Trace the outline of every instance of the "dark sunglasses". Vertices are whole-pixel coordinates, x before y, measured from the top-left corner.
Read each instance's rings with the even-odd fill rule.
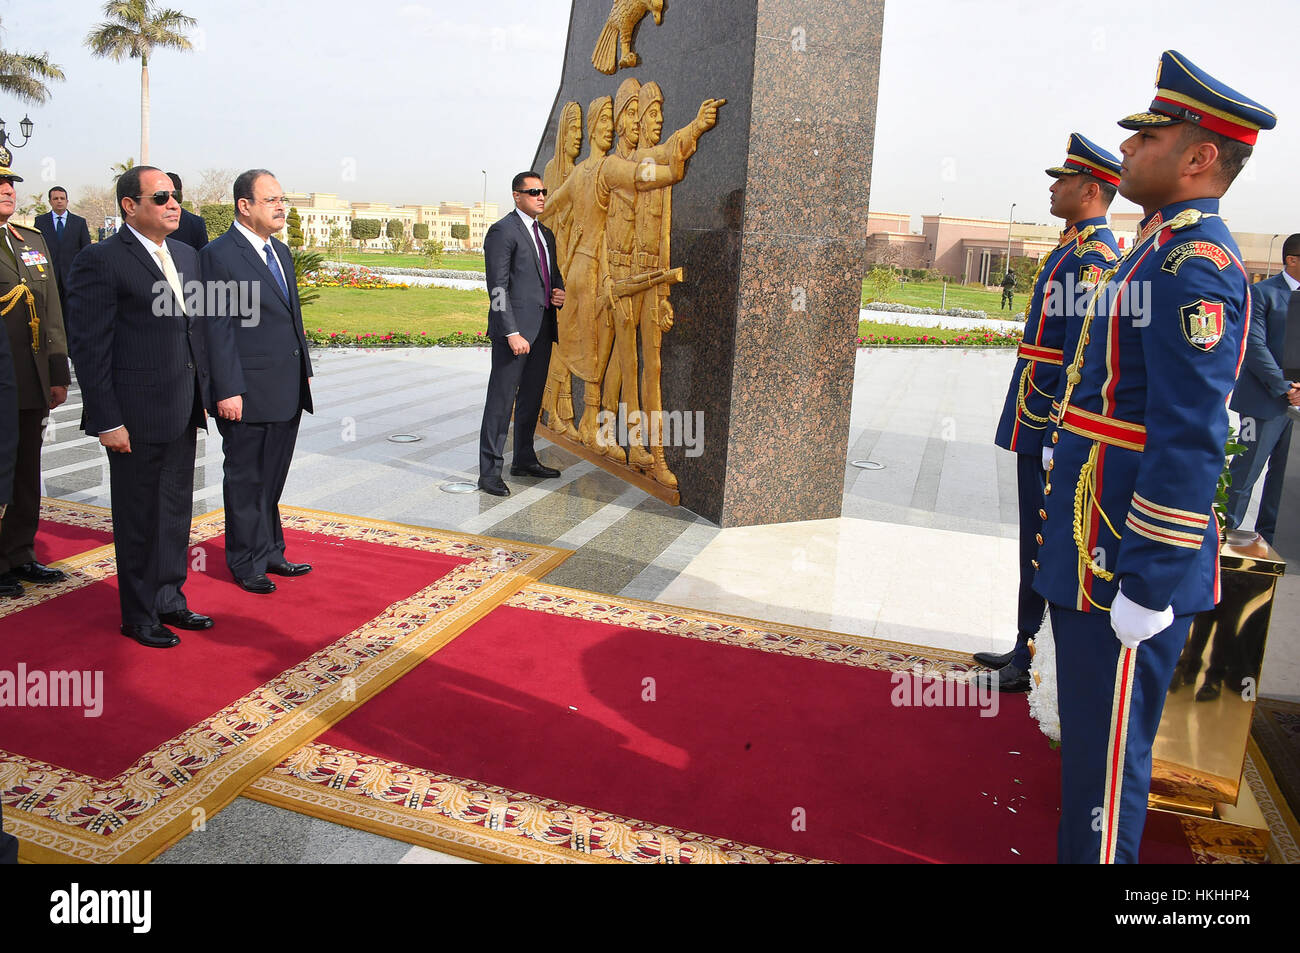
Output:
[[[546,196],[549,191],[545,188],[532,188],[526,189],[515,190],[520,194],[526,194],[534,197],[541,196]]]
[[[180,190],[172,191],[158,191],[147,196],[141,195],[135,197],[137,201],[147,198],[151,199],[155,205],[162,206],[167,204],[170,198],[174,198],[180,203],[182,194]]]

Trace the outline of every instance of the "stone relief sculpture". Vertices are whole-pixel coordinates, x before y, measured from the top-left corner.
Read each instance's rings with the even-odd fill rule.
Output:
[[[653,14],[655,25],[662,24],[663,0],[616,0],[601,32],[591,58],[596,69],[603,73],[612,75],[621,67],[635,67],[641,60],[632,45],[634,30],[647,13]],[[622,58],[616,58],[619,43],[623,50]]]
[[[554,351],[543,401],[544,426],[616,461],[649,473],[659,483],[674,490],[678,482],[665,463],[654,412],[661,411],[659,351],[662,333],[672,325],[673,313],[667,299],[669,287],[682,279],[682,270],[670,268],[668,240],[671,224],[670,186],[681,181],[701,136],[715,125],[722,99],[705,99],[693,121],[661,143],[664,95],[656,82],[642,85],[630,78],[621,83],[614,100],[604,96],[590,103],[587,116],[590,155],[565,174],[577,153],[572,144],[577,104],[566,104],[559,121],[555,159],[548,165],[544,182],[550,190],[552,172],[560,183],[551,194],[544,217],[556,232],[559,256],[569,296],[559,315],[559,342]],[[600,424],[600,410],[616,413],[621,402],[626,408],[629,447],[625,451]],[[583,417],[574,429],[571,374],[583,380]],[[638,328],[646,367],[638,367]]]

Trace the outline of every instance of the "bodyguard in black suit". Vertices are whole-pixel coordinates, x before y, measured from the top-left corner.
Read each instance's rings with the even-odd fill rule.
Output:
[[[488,335],[492,343],[492,363],[480,436],[480,489],[502,497],[510,492],[501,477],[505,441],[513,407],[515,428],[512,474],[556,478],[560,471],[541,465],[535,454],[533,441],[553,344],[557,339],[557,309],[564,304],[564,285],[556,256],[555,236],[536,220],[544,208],[546,191],[538,174],[530,171],[517,174],[511,184],[516,210],[492,225],[484,240],[486,279],[490,300]]]
[[[82,428],[107,448],[110,468],[112,511],[123,633],[148,647],[167,648],[180,642],[167,625],[190,629],[210,628],[212,620],[189,610],[182,589],[186,576],[197,429],[206,428],[205,408],[210,406],[209,365],[198,253],[167,237],[177,226],[180,208],[165,172],[140,165],[121,175],[116,192],[125,225],[109,238],[84,250],[74,262],[68,286],[72,356],[83,397]]]
[[[66,401],[70,375],[62,312],[51,260],[40,233],[8,222],[16,203],[13,182],[23,180],[0,165],[0,290],[1,332],[7,336],[18,399],[17,433],[18,438],[13,487],[13,501],[0,532],[0,595],[18,596],[23,593],[22,583],[49,584],[64,580],[64,572],[36,563],[34,546],[40,511],[40,461],[45,423],[50,410]]]
[[[209,240],[206,223],[201,216],[190,212],[182,207],[179,227],[170,237],[187,244],[199,251],[206,246]],[[183,187],[181,178],[175,173],[168,173],[176,193],[178,203],[183,201]]]
[[[80,250],[91,244],[87,220],[68,211],[68,193],[63,187],[55,186],[48,191],[51,212],[36,216],[34,225],[41,233],[53,259],[61,305],[66,313],[66,296],[67,278],[73,261]]]
[[[311,565],[288,562],[278,507],[291,461],[302,411],[313,411],[309,382],[312,375],[291,254],[287,246],[270,236],[283,229],[287,207],[280,184],[270,172],[260,169],[243,172],[233,185],[237,219],[230,229],[205,247],[200,255],[202,269],[211,289],[232,291],[236,294],[210,293],[209,302],[222,304],[210,317],[213,393],[217,401],[218,427],[223,437],[227,564],[240,586],[253,593],[271,593],[276,586],[266,575],[295,576],[311,571]]]

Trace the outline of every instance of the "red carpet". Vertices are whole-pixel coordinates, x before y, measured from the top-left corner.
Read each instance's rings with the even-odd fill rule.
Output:
[[[42,500],[41,516],[35,541],[36,561],[48,564],[80,554],[112,542],[111,517],[109,510],[84,505],[74,506],[47,498]]]
[[[476,822],[490,828],[493,798],[500,839],[524,838],[616,859],[650,861],[674,846],[645,841],[669,825],[674,843],[727,844],[745,859],[812,858],[843,862],[1054,862],[1060,761],[1028,716],[1023,696],[1001,698],[998,716],[985,719],[972,707],[894,707],[894,672],[908,673],[923,652],[926,671],[959,671],[958,655],[733,619],[720,619],[546,586],[531,586],[480,621],[396,684],[352,713],[245,793],[312,813],[317,789],[349,793],[363,808],[350,820],[342,803],[326,816],[398,837],[415,828],[411,813],[454,819],[462,834]],[[1149,825],[1144,861],[1189,863],[1193,859],[1177,821],[1160,818]],[[412,839],[479,856],[490,854],[481,834],[466,840],[445,831]],[[385,829],[374,825],[375,799],[414,808]],[[579,838],[575,814],[595,814],[594,830]],[[716,856],[699,848],[676,860]],[[476,801],[483,810],[445,804]]]
[[[124,772],[144,755],[382,612],[468,561],[447,556],[357,542],[341,547],[336,540],[288,531],[285,540],[294,560],[314,564],[311,575],[277,582],[278,591],[269,597],[247,593],[232,582],[225,564],[223,536],[200,545],[209,572],[192,572],[185,587],[190,608],[215,618],[214,628],[203,632],[177,631],[182,645],[168,650],[148,650],[121,635],[116,576],[94,583],[0,621],[0,638],[13,658],[24,661],[29,672],[70,668],[103,673],[103,714],[86,718],[84,708],[15,708],[0,725],[0,748],[105,780]]]
[[[220,513],[199,518],[190,534],[195,547],[185,591],[191,609],[213,616],[217,625],[204,632],[179,631],[181,646],[165,650],[146,649],[121,635],[113,549],[67,562],[70,579],[0,604],[0,639],[7,661],[0,662],[0,687],[9,684],[0,726],[0,788],[7,829],[19,837],[24,858],[42,860],[138,861],[147,859],[190,831],[193,818],[222,809],[252,779],[401,675],[521,585],[564,558],[561,550],[285,507],[285,533],[290,557],[316,567],[308,576],[277,580],[278,591],[266,597],[246,593],[233,583],[225,566]],[[74,670],[77,693],[58,699],[43,686]]]

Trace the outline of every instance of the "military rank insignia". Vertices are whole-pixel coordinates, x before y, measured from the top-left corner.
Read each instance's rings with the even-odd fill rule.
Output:
[[[1180,324],[1185,337],[1192,346],[1207,352],[1213,349],[1222,337],[1224,329],[1224,303],[1201,299],[1180,307]]]
[[[1079,278],[1079,284],[1089,288],[1094,287],[1099,283],[1102,275],[1102,268],[1098,265],[1085,265],[1080,269]]]

